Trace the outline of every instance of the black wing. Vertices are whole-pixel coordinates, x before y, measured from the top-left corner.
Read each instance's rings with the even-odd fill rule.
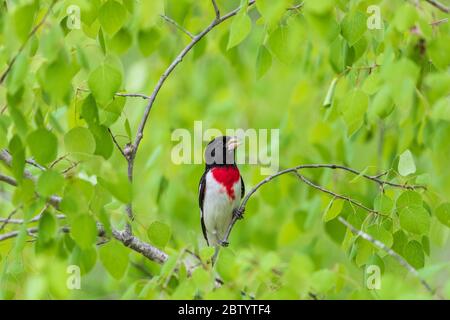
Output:
[[[206,227],[204,222],[203,211],[203,204],[205,195],[206,183],[206,177],[207,171],[205,171],[205,172],[202,176],[199,183],[199,202],[201,221],[201,225],[203,234],[206,241],[209,247],[209,242],[207,236]]]
[[[241,201],[244,197],[245,193],[245,187],[244,182],[242,178],[242,175],[241,177]]]

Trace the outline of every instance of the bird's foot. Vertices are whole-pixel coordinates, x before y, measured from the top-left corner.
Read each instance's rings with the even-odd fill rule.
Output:
[[[219,245],[223,247],[227,247],[229,246],[229,242],[224,240],[220,240],[219,243]]]
[[[233,211],[233,216],[234,216],[238,219],[243,219],[244,217],[243,215],[245,210],[246,209],[242,208],[238,207],[240,208],[235,208]]]

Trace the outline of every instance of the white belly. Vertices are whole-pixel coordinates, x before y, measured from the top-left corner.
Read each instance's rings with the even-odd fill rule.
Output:
[[[207,233],[209,244],[213,246],[218,244],[224,238],[227,228],[231,221],[233,213],[233,209],[238,207],[240,203],[241,193],[241,183],[240,178],[233,186],[235,198],[231,199],[228,195],[225,187],[217,182],[212,176],[210,171],[206,176],[206,180],[205,195],[203,205],[203,217]]]

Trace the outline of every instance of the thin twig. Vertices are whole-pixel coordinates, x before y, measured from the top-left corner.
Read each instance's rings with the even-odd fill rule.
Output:
[[[122,155],[126,158],[127,158],[127,157],[123,150],[116,139],[110,128],[108,128],[108,132],[109,132],[114,143]]]
[[[192,39],[195,37],[193,34],[186,29],[180,25],[174,20],[167,16],[162,14],[160,14],[160,17],[164,19],[167,22],[187,35]]]
[[[73,169],[77,167],[80,163],[80,161],[76,161],[78,162],[74,162],[71,164],[72,165],[60,172],[64,175],[66,174]]]
[[[50,164],[50,168],[52,168],[58,163],[64,159],[69,155],[67,154],[64,155],[58,158]]]
[[[39,221],[42,216],[42,214],[39,214],[37,215],[28,221],[27,221],[23,219],[12,219],[0,218],[0,222],[5,222],[8,224],[20,224],[31,223]],[[54,216],[58,219],[64,219],[67,217],[63,214],[58,214]]]
[[[46,169],[46,168],[38,163],[33,159],[27,159],[26,162],[27,163],[41,170],[45,171]]]
[[[417,270],[406,261],[406,260],[393,250],[380,241],[374,238],[368,234],[358,229],[352,225],[346,220],[342,216],[338,216],[338,220],[352,231],[355,235],[360,237],[370,242],[377,247],[382,250],[386,252],[387,254],[395,259],[405,268],[413,275],[418,278],[422,285],[432,294],[434,294],[434,291],[428,283],[423,279],[422,279]]]
[[[1,174],[0,175],[0,181],[2,181],[12,186],[17,186],[17,182],[14,178]]]
[[[340,198],[358,206],[371,213],[377,213],[375,210],[371,209],[352,199],[335,193],[331,191],[313,183],[298,172],[299,170],[306,169],[328,168],[331,169],[340,169],[365,178],[375,182],[380,185],[389,185],[393,187],[405,189],[409,189],[426,188],[423,186],[409,186],[398,184],[387,182],[389,181],[382,180],[377,176],[369,176],[351,168],[339,165],[329,164],[309,164],[305,165],[301,165],[280,171],[267,177],[250,190],[243,199],[239,207],[239,211],[244,212],[247,203],[251,196],[263,185],[282,175],[289,173],[294,173],[306,184],[318,190],[331,195],[337,198]],[[237,215],[234,215],[228,227],[223,240],[224,243],[228,243],[228,239],[233,227],[238,220]],[[410,266],[414,270],[413,274],[418,277],[418,274],[416,270]],[[411,270],[408,266],[407,268],[411,273]],[[388,247],[380,242],[386,248]]]
[[[150,97],[144,94],[138,93],[117,93],[114,95],[124,97],[135,97],[145,99],[150,99]]]
[[[18,57],[22,52],[31,38],[38,30],[44,23],[57,1],[58,0],[53,0],[45,14],[38,24],[31,30],[23,44],[22,44],[18,50],[18,51],[8,64],[7,68],[3,73],[0,78],[0,84],[2,84],[11,70]]]
[[[298,4],[287,8],[287,10],[292,10],[297,11],[303,7],[304,3],[305,2],[302,2]]]
[[[437,25],[443,24],[448,22],[448,18],[442,18],[444,19],[435,20],[437,21],[430,22],[430,25],[435,26],[439,26]]]
[[[378,215],[383,216],[384,214],[368,207],[357,201],[349,197],[342,195],[338,194],[323,187],[314,183],[313,182],[297,172],[298,171],[293,171],[294,174],[302,181],[308,185],[318,190],[328,194],[334,197],[335,198],[341,199],[350,203],[365,210],[370,213],[373,213]]]
[[[0,241],[3,241],[8,239],[13,238],[19,235],[20,233],[20,231],[10,231],[12,232],[1,234],[0,237]],[[26,230],[27,234],[34,233],[35,233],[39,230],[38,229],[37,227],[31,227],[33,228],[29,228]]]
[[[214,8],[216,19],[220,19],[220,10],[216,2],[216,0],[212,0],[212,3]]]
[[[427,2],[431,5],[446,13],[449,13],[450,11],[450,9],[448,7],[436,0],[426,0],[426,2]]]
[[[17,208],[16,208],[9,214],[7,218],[3,220],[3,218],[0,218],[0,222],[2,222],[2,225],[0,227],[0,231],[2,231],[12,218],[17,211],[18,213],[18,211],[21,206]]]
[[[129,97],[146,99],[150,99],[150,97],[144,94],[140,93],[133,93],[120,92],[113,94],[116,96],[125,97]],[[83,92],[90,92],[90,90],[86,88],[79,87],[75,90],[78,92],[80,91]]]

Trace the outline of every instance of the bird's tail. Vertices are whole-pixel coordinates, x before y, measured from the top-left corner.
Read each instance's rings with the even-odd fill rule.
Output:
[[[220,245],[216,245],[215,247],[215,251],[213,256],[212,259],[212,266],[214,266],[217,260],[220,249]]]

